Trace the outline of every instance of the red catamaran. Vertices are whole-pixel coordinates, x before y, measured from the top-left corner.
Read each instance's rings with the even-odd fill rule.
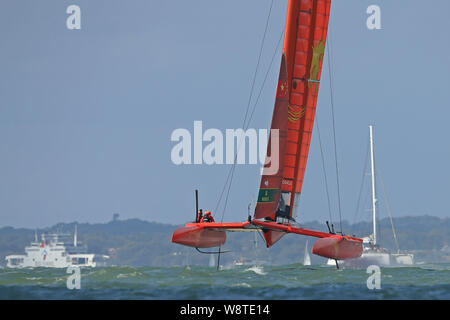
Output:
[[[288,0],[288,6],[283,49],[274,109],[265,166],[262,174],[257,203],[253,218],[241,223],[217,223],[207,219],[187,224],[173,232],[172,242],[196,248],[208,248],[222,246],[226,240],[226,231],[262,231],[268,248],[288,233],[292,233],[320,238],[312,246],[312,253],[328,258],[339,260],[359,257],[363,252],[362,239],[341,235],[311,230],[295,226],[295,214],[297,210],[303,182],[313,127],[320,82],[322,65],[326,42],[331,0]],[[273,172],[270,154],[271,139],[274,132],[278,132],[278,160],[277,171]]]

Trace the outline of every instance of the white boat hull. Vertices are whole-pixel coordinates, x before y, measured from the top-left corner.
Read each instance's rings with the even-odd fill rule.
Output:
[[[366,268],[371,265],[376,265],[381,267],[394,266],[399,266],[414,265],[414,256],[411,254],[392,254],[384,252],[364,252],[361,257],[355,259],[341,260],[338,261],[339,267],[350,268]],[[336,266],[336,261],[331,259],[327,260],[327,265]]]

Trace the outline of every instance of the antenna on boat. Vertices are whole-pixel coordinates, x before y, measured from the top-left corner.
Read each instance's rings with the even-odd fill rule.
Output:
[[[38,242],[37,229],[36,227],[35,232],[35,242],[37,243]]]
[[[199,216],[199,204],[198,195],[198,191],[199,190],[195,189],[195,198],[196,206],[195,217],[195,221],[196,223],[200,222],[201,216],[202,215],[201,212]]]
[[[199,204],[198,201],[198,191],[196,188],[195,192],[196,206],[196,214],[198,211]]]

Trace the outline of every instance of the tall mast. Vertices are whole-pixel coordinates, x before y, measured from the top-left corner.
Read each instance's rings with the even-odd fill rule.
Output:
[[[373,244],[375,245],[377,244],[376,227],[376,202],[377,202],[375,190],[375,174],[374,153],[373,132],[373,126],[371,125],[369,126],[370,132],[370,139],[371,161],[371,166],[372,188],[372,200],[373,222]]]

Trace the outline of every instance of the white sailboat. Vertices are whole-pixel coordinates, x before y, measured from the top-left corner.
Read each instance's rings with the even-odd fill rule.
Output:
[[[386,249],[379,246],[377,239],[377,204],[376,189],[374,149],[373,130],[373,126],[369,125],[370,139],[370,148],[371,170],[372,205],[372,216],[373,234],[363,238],[363,243],[365,244],[363,254],[359,258],[342,261],[337,261],[330,259],[327,261],[327,265],[331,265],[335,266],[337,262],[339,266],[358,268],[366,267],[370,265],[386,266],[397,265],[412,265],[414,262],[414,258],[413,254],[405,253],[400,253],[396,235],[391,215],[389,214],[395,241],[397,245],[397,253],[391,253]]]
[[[311,264],[311,260],[308,249],[308,239],[305,246],[305,251],[304,256],[303,265],[308,266],[312,265]]]

